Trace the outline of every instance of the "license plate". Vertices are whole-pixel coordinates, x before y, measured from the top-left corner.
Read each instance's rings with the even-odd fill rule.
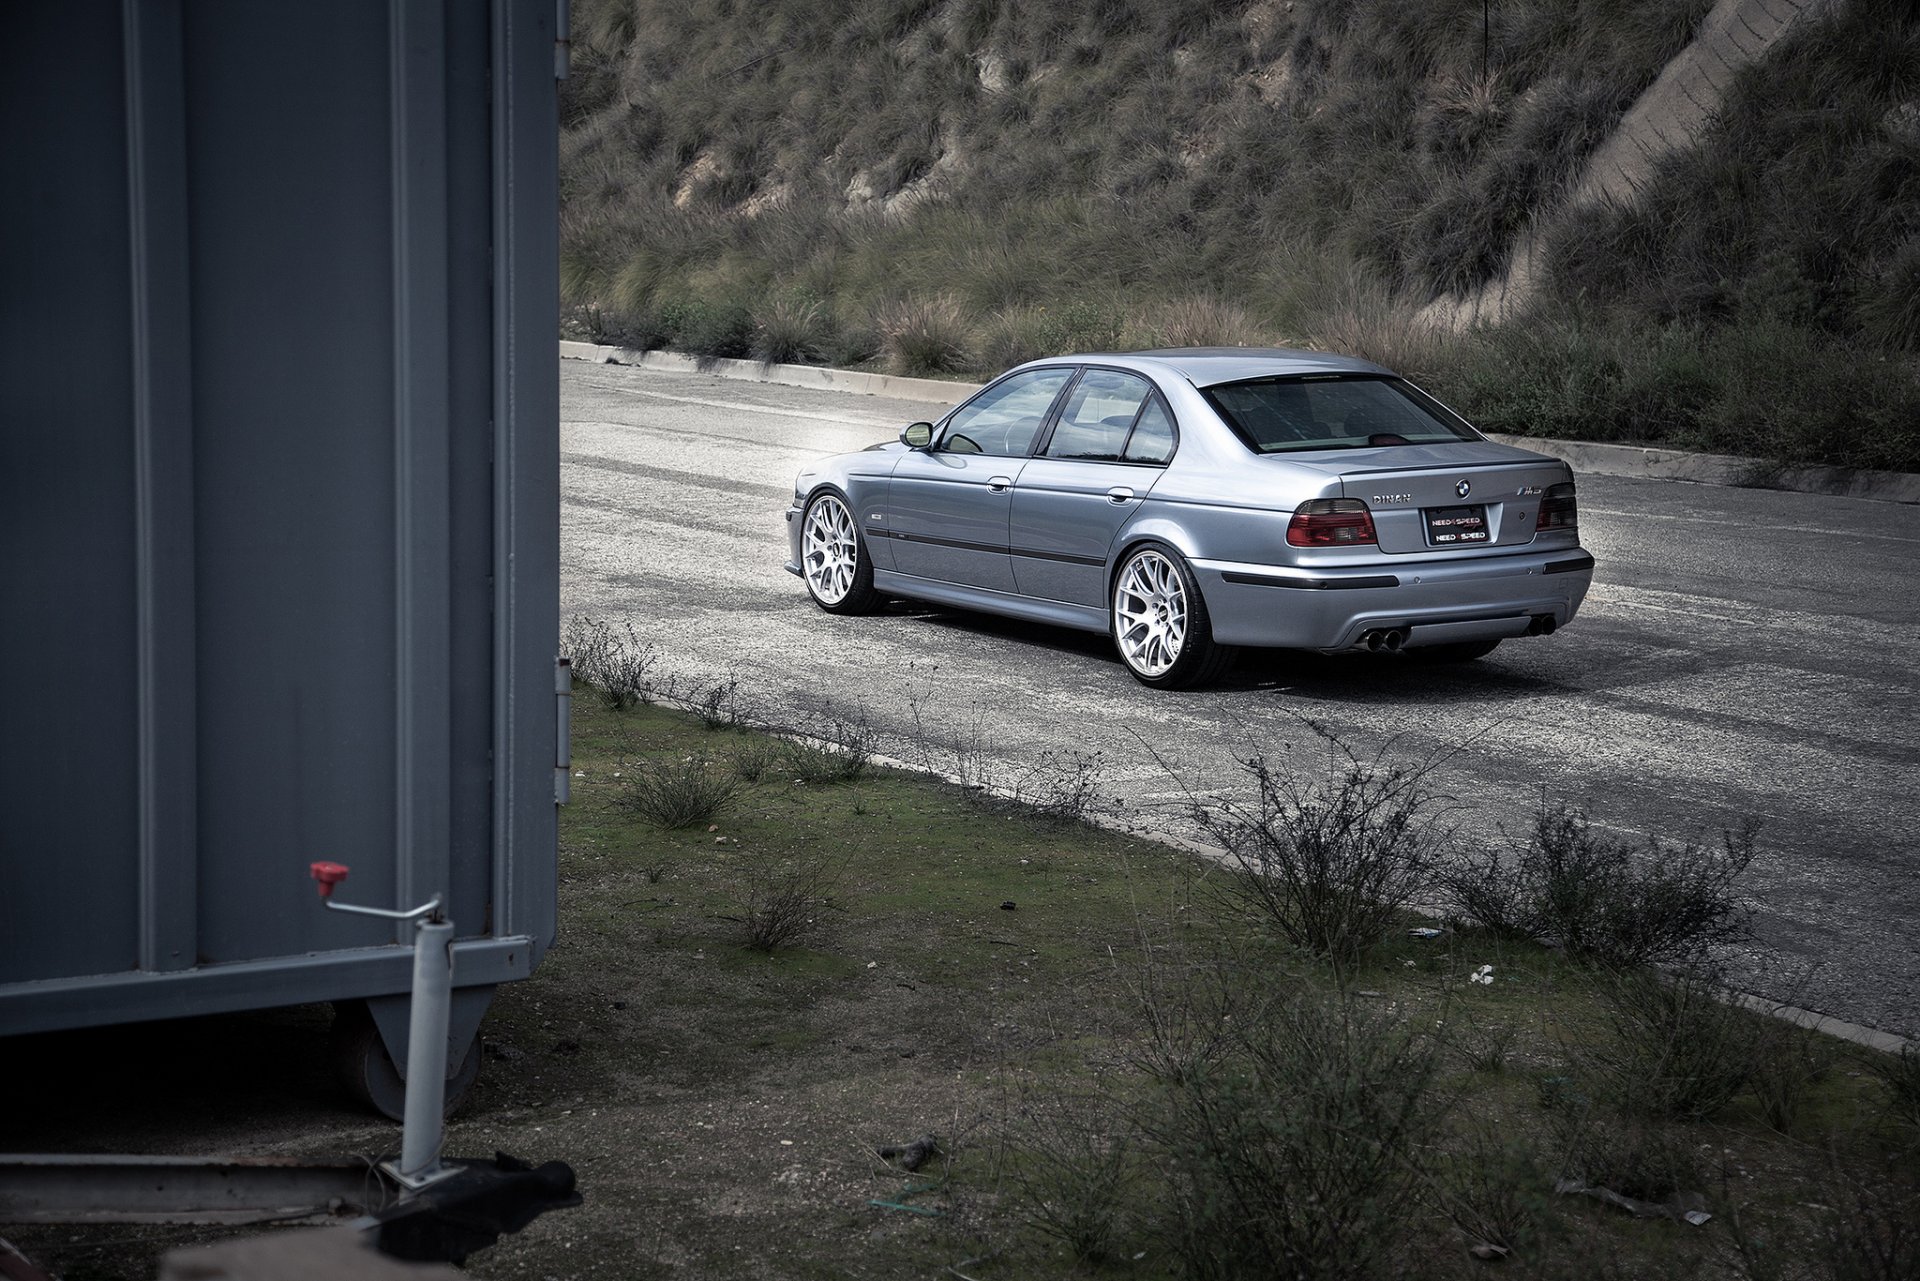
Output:
[[[1489,542],[1490,536],[1484,505],[1473,505],[1430,509],[1423,510],[1427,525],[1427,534],[1430,545],[1445,546]]]

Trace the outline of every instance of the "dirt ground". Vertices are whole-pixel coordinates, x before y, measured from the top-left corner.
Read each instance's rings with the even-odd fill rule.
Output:
[[[569,1162],[586,1203],[548,1215],[469,1261],[473,1275],[494,1278],[1048,1278],[1177,1275],[1182,1261],[1162,1230],[1168,1193],[1147,1170],[1125,1217],[1124,1248],[1090,1269],[1035,1226],[1034,1155],[1045,1143],[1086,1139],[1063,1100],[1103,1081],[1144,1099],[1139,1054],[1145,1017],[1143,955],[1211,954],[1215,982],[1252,992],[1326,981],[1314,963],[1278,947],[1218,888],[1219,867],[1124,835],[1035,818],[914,776],[882,774],[851,783],[800,780],[806,763],[767,753],[766,741],[646,707],[616,715],[577,699],[575,802],[563,813],[559,940],[530,980],[500,989],[483,1029],[483,1075],[447,1130],[448,1155]],[[374,1155],[397,1151],[400,1129],[351,1105],[329,1074],[326,1008],[302,1008],[10,1040],[0,1151]],[[1713,1229],[1631,1220],[1595,1202],[1549,1197],[1553,1179],[1534,1168],[1517,1183],[1466,1172],[1552,1227],[1504,1271],[1546,1278],[1581,1276],[1592,1257],[1626,1258],[1617,1275],[1745,1275],[1731,1263],[1730,1208],[1743,1207],[1804,1242],[1830,1198],[1836,1135],[1855,1145],[1882,1098],[1857,1063],[1830,1056],[1792,1134],[1769,1130],[1749,1097],[1714,1120],[1661,1131],[1713,1185]],[[1516,1137],[1549,1129],[1547,1106],[1598,1023],[1582,980],[1555,954],[1452,933],[1438,942],[1399,938],[1344,979],[1346,996],[1431,1040],[1442,1074],[1434,1105]],[[204,1228],[0,1228],[0,1233],[70,1281],[151,1278],[165,1249],[224,1235]],[[757,761],[712,819],[667,832],[627,808],[648,762]],[[1410,1254],[1425,1276],[1478,1274],[1460,1229],[1430,1204],[1407,1205]],[[768,954],[746,945],[745,923],[786,889],[811,931]],[[912,1173],[879,1154],[931,1134],[940,1155]],[[1219,968],[1221,956],[1244,957],[1245,972]],[[1498,984],[1466,977],[1485,965]]]
[[[531,980],[500,989],[483,1030],[484,1072],[447,1131],[447,1154],[568,1161],[587,1202],[547,1216],[469,1263],[475,1275],[498,1277],[892,1277],[960,1271],[1004,1250],[1011,1223],[998,1205],[997,1134],[1034,1067],[1033,1052],[1097,1030],[1092,1001],[1076,1006],[1075,986],[1110,975],[1114,923],[1129,920],[1127,867],[1148,857],[1123,837],[1004,817],[906,779],[872,779],[854,788],[770,779],[691,831],[666,834],[614,808],[620,763],[663,748],[724,757],[737,737],[650,712],[601,721],[587,708],[574,796],[563,830],[560,939]],[[362,1112],[339,1092],[326,1061],[327,1007],[309,1007],[22,1039],[9,1069],[18,1097],[36,1101],[6,1118],[0,1151],[378,1155],[398,1149],[399,1128]],[[195,1228],[10,1229],[7,1238],[69,1278],[147,1277],[165,1247],[222,1235]],[[741,946],[736,920],[756,884],[796,864],[818,868],[817,927],[808,939],[769,955]],[[911,1175],[876,1152],[936,1134],[943,1155]],[[1158,851],[1160,893],[1186,873],[1184,859]]]

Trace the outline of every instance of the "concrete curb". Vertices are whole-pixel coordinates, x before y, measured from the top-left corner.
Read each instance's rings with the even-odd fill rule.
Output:
[[[1920,503],[1920,475],[1829,467],[1783,468],[1760,459],[1645,447],[1487,433],[1491,439],[1563,459],[1580,472],[1638,478],[1672,480],[1736,487],[1773,489],[1903,503]]]
[[[1563,459],[1580,472],[1631,478],[1673,480],[1725,486],[1771,489],[1920,505],[1920,475],[1829,467],[1782,468],[1760,459],[1664,449],[1489,433],[1490,439]],[[977,392],[984,384],[897,376],[806,365],[770,364],[734,359],[702,359],[666,351],[646,351],[561,340],[560,357],[672,372],[695,372],[762,383],[885,396],[951,407]]]
[[[906,377],[805,365],[771,364],[735,359],[703,359],[666,351],[638,351],[622,348],[561,340],[560,357],[674,372],[694,372],[763,383],[884,396],[951,406],[979,391],[983,384]]]

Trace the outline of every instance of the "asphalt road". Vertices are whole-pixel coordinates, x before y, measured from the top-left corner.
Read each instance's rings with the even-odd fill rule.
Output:
[[[1239,790],[1250,750],[1317,752],[1309,717],[1361,752],[1434,763],[1436,783],[1457,800],[1461,840],[1496,840],[1495,825],[1523,831],[1544,794],[1587,805],[1596,823],[1625,834],[1716,838],[1720,827],[1758,819],[1760,851],[1744,883],[1758,908],[1759,947],[1737,961],[1739,981],[1755,992],[1909,1037],[1920,1036],[1920,662],[1920,508],[1848,499],[1593,476],[1580,478],[1582,540],[1600,565],[1582,614],[1555,637],[1508,642],[1487,660],[1445,671],[1386,657],[1249,652],[1217,689],[1169,695],[1139,687],[1100,637],[917,607],[848,620],[821,613],[783,566],[791,479],[806,460],[871,444],[944,406],[565,361],[562,374],[562,611],[624,621],[662,650],[662,667],[690,686],[735,676],[758,715],[793,724],[831,704],[865,713],[902,757],[935,740],[979,750],[996,778],[1010,782],[1034,762],[1098,752],[1103,791],[1133,814],[1175,813],[1185,790]]]

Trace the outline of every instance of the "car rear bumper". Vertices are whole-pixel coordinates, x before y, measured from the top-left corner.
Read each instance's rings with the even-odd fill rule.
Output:
[[[1192,565],[1210,616],[1214,639],[1224,644],[1339,650],[1359,645],[1370,631],[1401,630],[1407,647],[1535,634],[1566,624],[1577,613],[1592,580],[1594,559],[1578,547],[1466,559],[1428,560],[1332,569],[1309,569],[1201,560]]]

